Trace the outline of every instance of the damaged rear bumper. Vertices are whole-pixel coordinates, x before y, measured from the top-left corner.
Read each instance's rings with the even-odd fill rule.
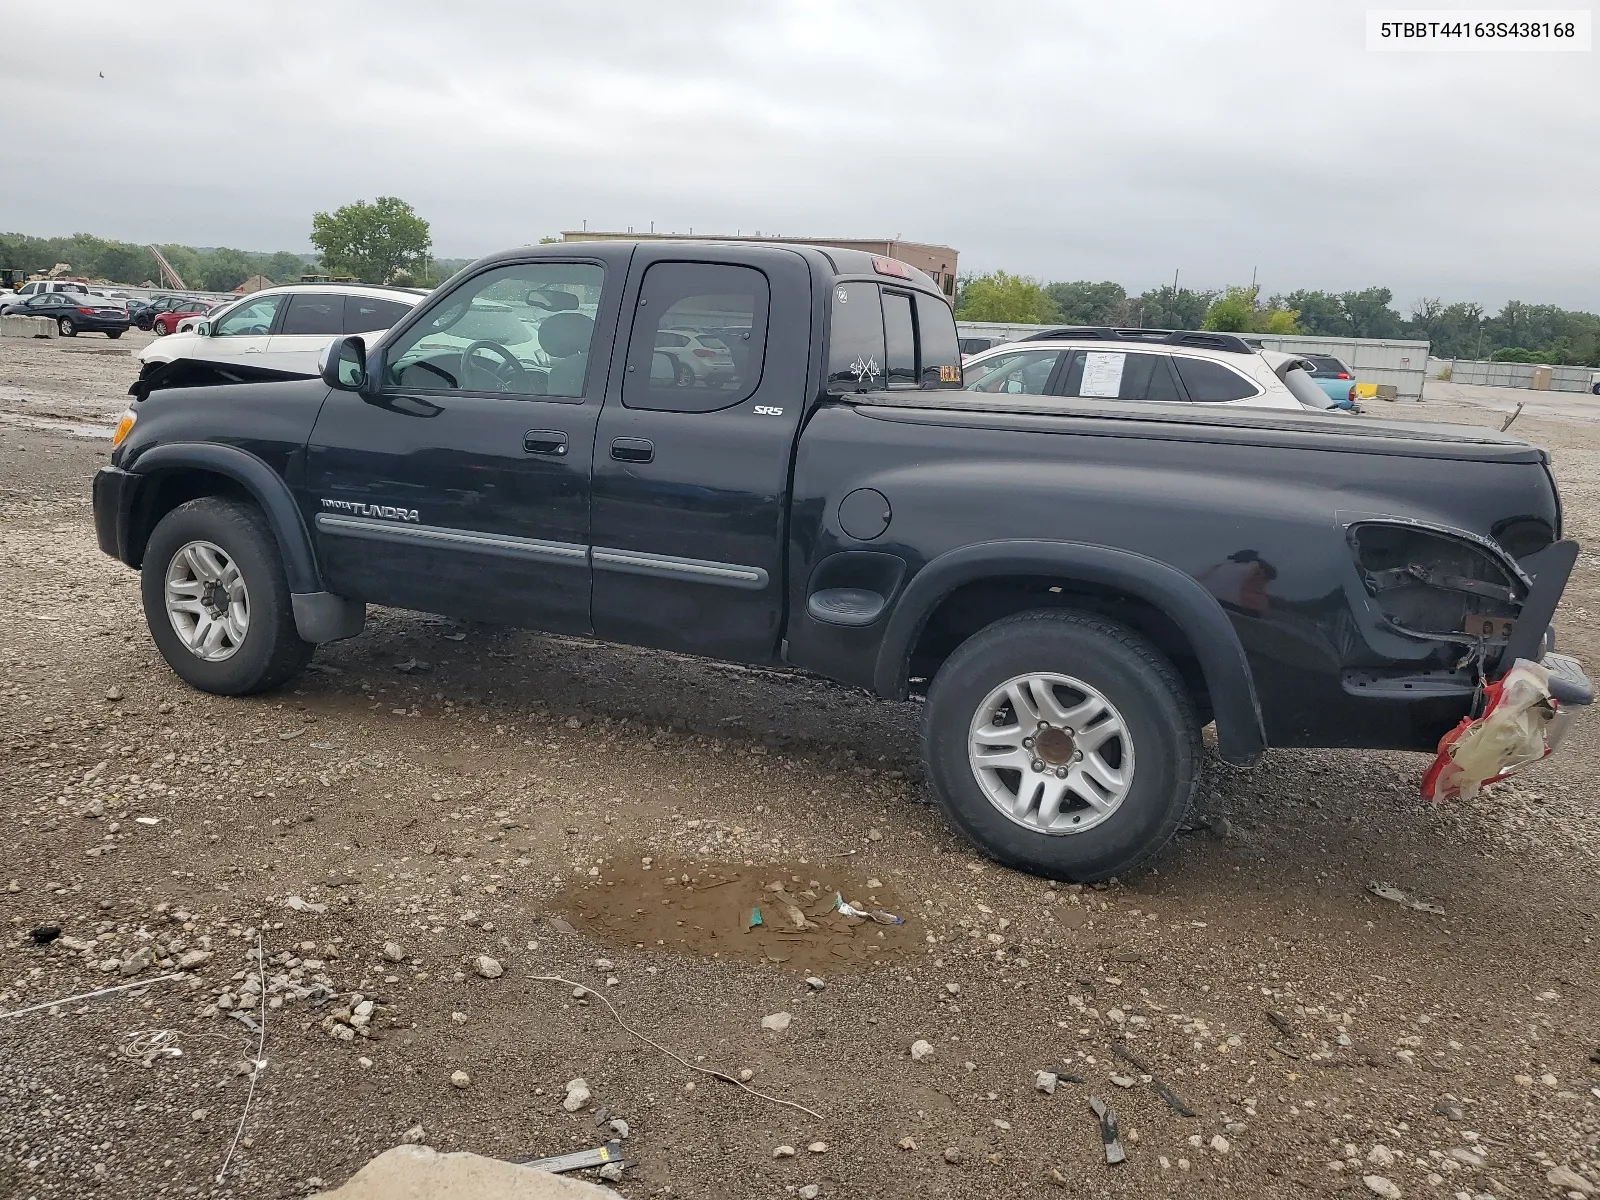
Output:
[[[1435,760],[1423,777],[1422,794],[1429,801],[1472,797],[1486,786],[1545,759],[1563,742],[1578,709],[1593,703],[1593,687],[1577,660],[1551,651],[1537,663],[1519,658],[1503,678],[1485,687],[1483,715],[1464,719],[1441,740]]]

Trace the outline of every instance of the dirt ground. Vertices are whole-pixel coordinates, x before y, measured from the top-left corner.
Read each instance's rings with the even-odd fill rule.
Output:
[[[626,1197],[969,1197],[973,1195],[1555,1197],[1600,1183],[1597,1113],[1596,717],[1585,712],[1558,757],[1475,801],[1425,808],[1416,797],[1421,755],[1279,751],[1248,773],[1212,764],[1199,817],[1149,872],[1102,888],[1056,887],[985,863],[924,803],[915,747],[916,711],[810,678],[378,610],[361,637],[321,649],[313,668],[282,694],[230,701],[191,692],[163,666],[145,630],[134,575],[95,549],[87,487],[109,444],[66,429],[114,421],[135,364],[98,338],[0,345],[0,1197],[302,1196],[338,1182],[402,1139],[518,1160],[601,1144],[627,1126]],[[1514,429],[1554,450],[1570,535],[1592,544],[1600,530],[1600,427],[1584,415],[1528,410]],[[1600,665],[1600,556],[1586,550],[1557,624],[1564,648]],[[1499,425],[1501,413],[1461,400],[1380,414]],[[1107,1166],[1089,1096],[1106,1099],[1118,1114],[1128,1161]],[[4,1014],[124,982],[141,987],[22,1015]],[[1442,916],[1374,897],[1373,880],[1443,909]],[[841,916],[834,899],[905,921]],[[592,1098],[568,1112],[569,1081],[581,1078]],[[1145,1073],[1154,1071],[1189,1117],[1165,1102]]]

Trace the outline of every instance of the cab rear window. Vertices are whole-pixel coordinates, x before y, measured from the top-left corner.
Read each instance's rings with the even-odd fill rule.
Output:
[[[960,388],[962,384],[959,349],[953,315],[947,303],[937,297],[885,288],[871,282],[837,283],[833,289],[827,384],[832,393],[853,393],[895,388]]]

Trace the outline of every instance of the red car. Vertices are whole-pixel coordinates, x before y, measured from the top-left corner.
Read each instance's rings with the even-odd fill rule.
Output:
[[[186,316],[208,313],[218,305],[198,300],[190,300],[180,302],[152,317],[152,329],[159,337],[175,333],[179,321]]]

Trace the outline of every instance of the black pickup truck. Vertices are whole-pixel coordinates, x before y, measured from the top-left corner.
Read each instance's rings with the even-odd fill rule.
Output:
[[[372,347],[351,336],[330,345],[320,378],[194,386],[139,386],[93,494],[100,546],[141,573],[148,626],[167,663],[197,689],[236,695],[281,685],[325,642],[358,634],[368,602],[738,661],[792,665],[893,698],[923,695],[928,781],[950,819],[997,859],[1029,871],[1089,881],[1131,869],[1167,842],[1191,803],[1208,722],[1222,760],[1250,765],[1270,746],[1434,748],[1462,722],[1477,719],[1516,659],[1552,666],[1551,618],[1575,558],[1544,452],[1493,432],[1219,406],[965,392],[952,310],[927,276],[897,261],[835,248],[649,241],[559,244],[492,255],[458,274]],[[1537,719],[1569,715],[1588,685],[1567,659],[1534,696]],[[1251,350],[1218,335],[1142,332],[1146,347]]]

